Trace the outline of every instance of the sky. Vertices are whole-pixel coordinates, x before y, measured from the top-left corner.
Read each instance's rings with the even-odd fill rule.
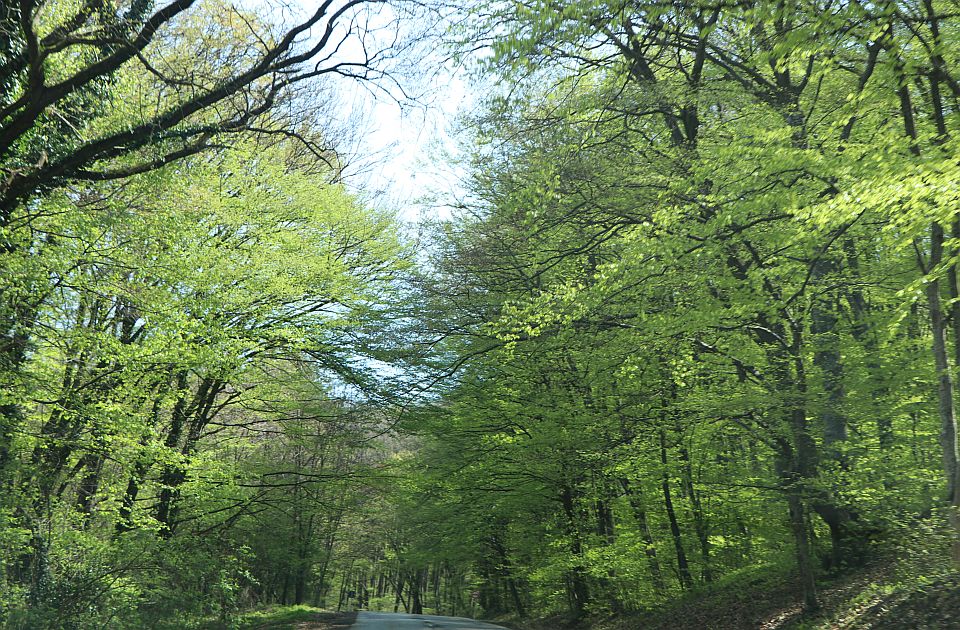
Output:
[[[356,177],[359,187],[366,187],[380,196],[378,202],[397,209],[402,220],[409,222],[438,215],[445,216],[444,209],[424,200],[433,193],[441,192],[459,187],[459,182],[452,180],[450,170],[442,161],[442,153],[456,151],[455,139],[450,135],[455,116],[473,100],[469,96],[467,82],[452,69],[448,68],[438,75],[434,93],[429,101],[413,105],[403,104],[387,97],[367,94],[369,113],[364,134],[358,143],[359,159],[365,168]]]
[[[422,203],[426,197],[458,190],[461,184],[439,157],[441,153],[456,153],[456,144],[450,133],[456,115],[474,102],[465,73],[444,60],[437,42],[427,40],[397,62],[401,66],[394,75],[410,99],[387,82],[373,89],[356,81],[338,80],[339,108],[353,137],[345,139],[349,156],[346,184],[376,206],[396,210],[400,219],[408,223],[416,223],[419,219],[449,216],[441,203]],[[387,5],[380,5],[369,21],[373,38],[392,38],[397,32],[394,11]],[[297,5],[277,5],[288,21],[316,10],[317,0],[294,0]],[[346,59],[359,57],[362,52],[358,40],[348,40],[340,51]],[[419,25],[406,22],[408,29],[421,27],[434,36],[443,29],[425,22]],[[262,0],[268,3],[284,0]]]

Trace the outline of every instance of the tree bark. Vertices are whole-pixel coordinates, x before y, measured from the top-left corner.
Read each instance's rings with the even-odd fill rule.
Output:
[[[581,564],[583,552],[582,543],[576,517],[573,490],[568,486],[564,486],[561,491],[561,500],[567,525],[567,533],[570,537],[569,546],[571,554],[576,560],[569,574],[570,584],[570,594],[571,611],[575,617],[580,618],[585,614],[590,595],[587,581],[585,567]]]
[[[669,477],[666,435],[665,428],[659,431],[661,465],[662,469],[661,485],[663,494],[665,511],[667,515],[676,554],[679,586],[683,589],[688,589],[692,587],[693,583],[686,554],[683,545],[681,533],[672,499]]]
[[[644,551],[647,559],[653,585],[656,592],[661,593],[665,591],[665,586],[654,540],[651,534],[642,495],[642,489],[638,486],[632,485],[628,479],[621,477],[619,481],[626,495],[635,519],[640,529],[640,534],[645,546]]]
[[[711,565],[709,535],[708,524],[702,506],[699,493],[696,489],[693,480],[693,472],[691,459],[688,450],[682,445],[677,449],[682,466],[683,482],[690,500],[691,504],[695,532],[699,543],[702,566],[701,575],[703,582],[708,583],[713,580]]]
[[[418,569],[415,573],[410,583],[410,614],[423,615],[422,597],[421,593],[422,589],[422,584],[424,577],[424,569]]]

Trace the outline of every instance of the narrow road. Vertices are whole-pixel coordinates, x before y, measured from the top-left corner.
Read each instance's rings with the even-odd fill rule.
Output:
[[[459,617],[450,617],[426,615],[417,615],[397,613],[369,612],[364,611],[359,613],[356,621],[350,630],[508,630],[501,626]]]

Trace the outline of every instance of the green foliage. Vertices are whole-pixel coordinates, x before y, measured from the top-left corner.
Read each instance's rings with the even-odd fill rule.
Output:
[[[381,350],[394,351],[373,327],[388,300],[399,301],[399,279],[409,266],[388,214],[366,210],[339,184],[324,183],[315,170],[304,170],[289,143],[268,143],[251,137],[222,152],[112,186],[50,196],[30,227],[45,245],[27,255],[8,253],[24,267],[5,279],[24,290],[53,281],[37,303],[30,351],[17,388],[4,391],[25,416],[14,446],[16,469],[5,504],[9,518],[2,531],[8,576],[3,596],[13,625],[83,627],[97,619],[117,617],[123,624],[180,627],[203,615],[231,619],[254,600],[265,576],[250,573],[250,566],[289,572],[297,567],[282,559],[289,547],[261,546],[262,519],[315,520],[303,553],[301,584],[314,576],[316,558],[329,554],[318,541],[333,536],[340,523],[329,504],[351,505],[339,496],[351,491],[338,480],[357,473],[358,439],[376,419],[365,401],[383,395],[371,364]],[[279,597],[266,582],[261,597]],[[289,497],[306,496],[289,511]]]
[[[279,607],[273,610],[257,611],[243,615],[237,627],[243,629],[278,629],[295,628],[298,622],[308,622],[313,620],[320,609],[309,606],[295,606]]]
[[[954,88],[955,47],[943,35],[957,26],[932,3],[913,7],[920,21],[909,25],[883,9],[813,3],[720,7],[696,4],[494,3],[478,7],[453,36],[490,45],[475,71],[501,83],[465,127],[472,168],[467,210],[440,229],[433,276],[437,333],[462,366],[437,405],[424,409],[409,425],[425,439],[417,460],[418,496],[479,534],[492,524],[496,536],[470,538],[487,612],[596,613],[644,610],[687,591],[795,560],[805,609],[817,608],[816,574],[841,571],[868,560],[875,541],[938,502],[955,447],[951,411],[952,384],[937,381],[933,366],[956,377],[952,353],[960,343],[942,316],[957,317],[954,160],[955,115],[941,99]],[[923,39],[941,42],[935,52],[918,44]]]
[[[819,608],[818,582],[869,562],[886,539],[903,539],[907,590],[952,580],[957,522],[936,515],[960,502],[955,380],[960,351],[960,219],[957,214],[957,18],[939,1],[886,6],[834,3],[536,3],[476,4],[450,33],[460,45],[489,47],[472,69],[485,82],[498,82],[463,127],[469,174],[462,213],[436,226],[419,270],[390,213],[372,210],[339,182],[338,161],[309,124],[292,135],[274,133],[289,121],[271,109],[294,69],[281,65],[194,109],[198,95],[215,92],[279,41],[267,21],[248,13],[194,13],[175,20],[140,52],[182,83],[120,63],[29,120],[3,161],[0,273],[0,619],[12,627],[192,627],[203,618],[222,627],[293,623],[314,613],[294,607],[243,619],[250,607],[284,604],[496,615],[637,616],[713,595],[722,603],[740,581],[763,588],[792,574],[806,612]],[[147,2],[122,18],[95,8],[80,21],[116,31],[111,41],[72,42],[30,67],[30,37],[15,38],[24,6],[0,12],[1,63],[14,69],[0,106],[15,102],[36,79],[61,80],[110,55],[142,23]],[[25,21],[44,38],[71,16],[71,2],[50,2]],[[150,108],[173,121],[142,141],[122,135]],[[65,164],[95,137],[118,141]],[[239,46],[249,31],[264,33],[257,46]]]

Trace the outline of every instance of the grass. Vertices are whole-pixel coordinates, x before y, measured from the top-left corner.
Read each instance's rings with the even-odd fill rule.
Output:
[[[293,624],[312,621],[318,614],[326,611],[309,606],[299,605],[295,606],[281,607],[248,613],[241,617],[239,629],[244,630],[276,629],[278,630],[292,628]]]
[[[230,625],[225,625],[221,622],[209,622],[201,626],[201,630],[224,630],[228,628],[232,630],[292,630],[296,629],[325,630],[346,630],[352,625],[356,617],[356,613],[338,613],[304,605],[278,606],[250,612],[241,615],[237,621]]]

